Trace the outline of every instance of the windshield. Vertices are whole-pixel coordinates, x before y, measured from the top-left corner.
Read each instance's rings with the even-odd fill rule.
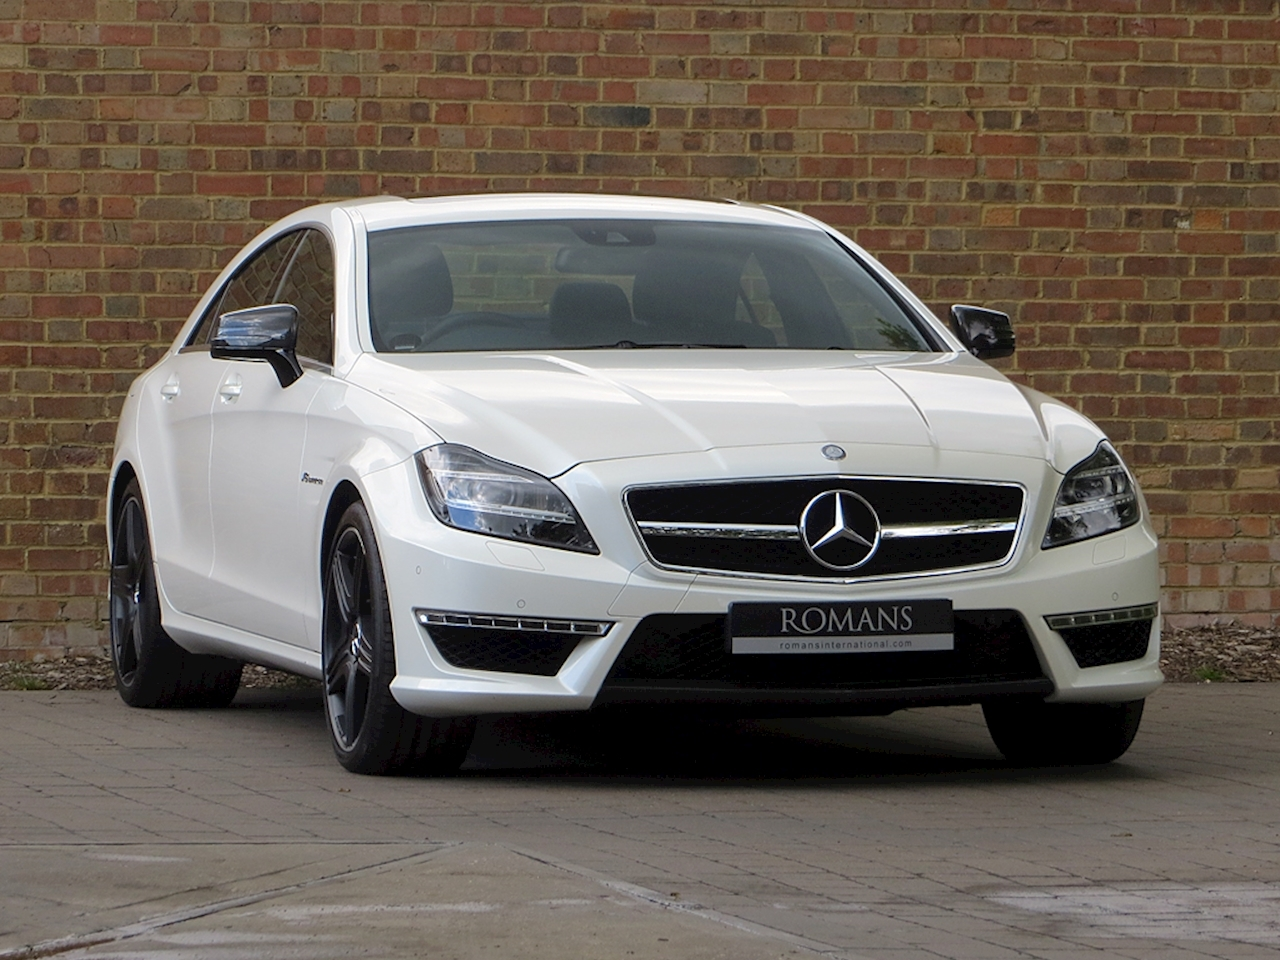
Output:
[[[411,227],[375,232],[369,236],[369,287],[373,342],[379,351],[404,352],[670,347],[711,347],[931,351],[930,341],[889,292],[831,237],[815,229],[682,221],[576,220],[530,221]]]

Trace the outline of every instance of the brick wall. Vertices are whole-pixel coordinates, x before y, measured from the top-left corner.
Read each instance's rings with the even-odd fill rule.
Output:
[[[562,189],[748,198],[804,209],[848,231],[941,311],[957,300],[996,306],[1014,315],[1021,342],[1011,375],[1068,400],[1102,423],[1141,476],[1165,540],[1166,609],[1177,623],[1221,615],[1269,625],[1280,619],[1278,376],[1280,369],[1280,11],[1275,0],[997,0],[984,12],[967,0],[766,3],[663,0],[639,4],[274,2],[163,0],[0,0],[0,437],[0,657],[92,647],[103,639],[105,473],[120,399],[130,379],[153,360],[220,266],[262,225],[310,201],[355,195]]]

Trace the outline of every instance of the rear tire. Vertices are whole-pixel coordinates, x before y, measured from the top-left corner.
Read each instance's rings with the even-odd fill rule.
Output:
[[[396,675],[395,648],[386,587],[371,521],[363,504],[357,501],[346,509],[336,527],[324,567],[323,654],[326,717],[336,757],[348,771],[363,774],[443,774],[455,771],[463,763],[475,731],[475,718],[426,718],[408,712],[399,705],[388,688]]]
[[[162,630],[160,608],[145,510],[138,481],[132,478],[125,487],[115,521],[111,555],[110,606],[111,653],[117,690],[125,703],[134,707],[225,707],[232,701],[239,687],[243,663],[229,658],[191,654],[180,647]]]
[[[1054,704],[1035,699],[992,700],[983,704],[983,712],[991,737],[1002,754],[1014,764],[1052,766],[1102,764],[1111,762],[1124,754],[1134,740],[1140,724],[1145,700],[1114,703],[1076,703]]]

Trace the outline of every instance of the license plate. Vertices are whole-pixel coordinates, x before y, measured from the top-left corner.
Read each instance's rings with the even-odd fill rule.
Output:
[[[729,607],[727,625],[729,647],[733,654],[780,654],[893,653],[954,650],[954,624],[951,600],[930,599],[926,600],[801,603],[732,603]]]

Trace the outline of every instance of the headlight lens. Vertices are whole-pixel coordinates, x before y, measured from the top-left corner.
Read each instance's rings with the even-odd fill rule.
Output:
[[[1091,456],[1068,471],[1059,491],[1052,518],[1042,544],[1045,549],[1083,540],[1125,528],[1138,522],[1140,514],[1136,485],[1114,448],[1104,440]]]
[[[567,497],[549,480],[533,472],[490,458],[466,446],[444,443],[426,449],[416,454],[419,472],[429,506],[440,521],[456,528],[496,537],[597,554],[599,550]]]

